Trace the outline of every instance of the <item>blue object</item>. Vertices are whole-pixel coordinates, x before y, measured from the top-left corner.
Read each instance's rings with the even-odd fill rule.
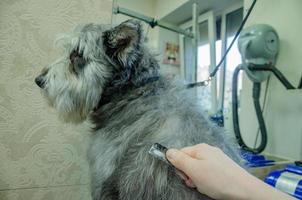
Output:
[[[291,164],[292,165],[287,165],[285,169],[281,170],[271,171],[265,179],[265,182],[274,187],[295,197],[295,198],[302,199],[302,167]]]
[[[274,165],[275,161],[273,160],[269,160],[265,158],[265,156],[245,151],[242,151],[241,154],[242,158],[246,161],[245,166],[250,168],[259,167],[269,166]]]
[[[224,118],[222,114],[215,114],[211,116],[210,115],[210,120],[217,124],[218,126],[223,127],[224,125]]]

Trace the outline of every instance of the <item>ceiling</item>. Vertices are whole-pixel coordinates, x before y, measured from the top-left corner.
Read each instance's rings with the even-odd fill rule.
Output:
[[[187,0],[189,1],[185,3],[181,6],[164,17],[162,19],[163,21],[178,25],[183,23],[187,21],[192,18],[192,6],[195,1],[198,5],[199,13],[201,14],[206,12],[210,10],[217,11],[222,10],[236,3],[241,2],[244,0]]]

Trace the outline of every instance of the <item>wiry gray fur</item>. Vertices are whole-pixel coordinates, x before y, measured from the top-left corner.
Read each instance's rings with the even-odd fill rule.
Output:
[[[152,144],[157,142],[168,147],[179,148],[200,143],[207,143],[219,147],[236,161],[240,161],[237,151],[237,146],[232,138],[222,129],[212,124],[204,114],[193,94],[177,81],[171,81],[159,76],[158,71],[159,66],[154,57],[143,44],[143,37],[140,22],[129,20],[114,28],[98,25],[86,25],[78,28],[71,34],[63,37],[61,41],[66,53],[63,57],[46,69],[36,80],[51,105],[55,107],[66,121],[80,122],[88,118],[95,126],[91,135],[91,143],[88,155],[91,171],[91,182],[92,196],[94,200],[111,200],[115,199],[124,200],[186,200],[209,199],[191,188],[186,187],[182,180],[175,173],[174,169],[148,155],[148,151]]]

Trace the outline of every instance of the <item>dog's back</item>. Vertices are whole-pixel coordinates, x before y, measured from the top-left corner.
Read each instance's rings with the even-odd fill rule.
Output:
[[[204,115],[202,110],[190,92],[177,85],[177,83],[161,79],[149,83],[142,87],[136,89],[105,105],[99,110],[93,113],[92,117],[96,125],[96,129],[92,138],[91,151],[89,152],[93,180],[92,185],[94,193],[94,199],[123,199],[127,200],[142,199],[151,200],[155,199],[172,200],[184,199],[188,200],[203,199],[208,199],[208,198],[187,187],[175,172],[175,170],[163,162],[156,160],[147,153],[153,143],[157,142],[169,147],[179,148],[200,143],[207,143],[219,147],[226,153],[238,162],[239,160],[235,143],[222,129],[212,124]]]

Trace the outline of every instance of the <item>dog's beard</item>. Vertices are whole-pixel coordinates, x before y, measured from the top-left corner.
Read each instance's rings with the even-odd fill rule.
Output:
[[[52,96],[46,89],[46,90],[41,91],[48,105],[56,110],[59,116],[59,119],[63,121],[63,122],[74,123],[76,124],[85,121],[90,112],[96,107],[100,99],[101,93],[102,89],[96,93],[92,94],[91,91],[85,93],[77,92],[65,92],[58,95],[57,94]]]

